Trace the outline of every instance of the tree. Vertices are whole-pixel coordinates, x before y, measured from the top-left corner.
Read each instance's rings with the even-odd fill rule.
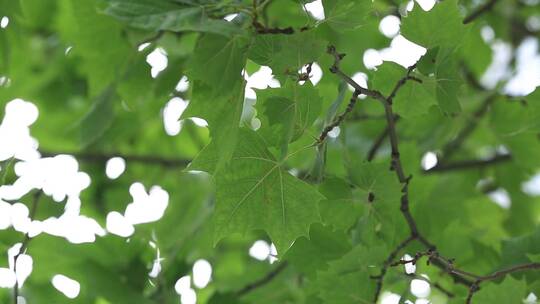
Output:
[[[535,303],[540,291],[540,247],[538,170],[540,166],[540,76],[538,47],[540,7],[536,1],[422,1],[306,0],[0,0],[0,116],[0,252],[0,298],[2,303],[214,303]]]

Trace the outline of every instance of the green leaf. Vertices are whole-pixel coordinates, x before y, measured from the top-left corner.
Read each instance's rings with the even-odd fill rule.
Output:
[[[301,271],[311,276],[315,275],[317,271],[326,270],[328,266],[328,262],[339,258],[352,249],[347,236],[344,232],[334,232],[330,229],[319,224],[315,224],[311,226],[309,237],[302,237],[298,239],[287,253],[284,259],[290,262]],[[307,255],[313,258],[306,259]]]
[[[502,264],[503,267],[508,267],[531,262],[530,257],[540,254],[540,229],[536,229],[533,233],[508,239],[502,241],[502,248],[501,252]]]
[[[459,72],[457,60],[453,57],[451,49],[442,49],[438,52],[437,61],[437,67],[435,73],[437,84],[436,91],[436,95],[439,106],[444,113],[449,114],[455,114],[461,112],[461,107],[458,96],[462,82]]]
[[[284,168],[284,161],[278,162],[268,150],[265,141],[257,132],[242,129],[237,146],[229,165],[215,174],[216,188],[216,207],[213,219],[215,228],[215,241],[233,233],[245,233],[254,229],[262,229],[267,232],[276,246],[279,253],[284,253],[298,237],[308,235],[309,226],[315,222],[320,222],[320,218],[317,203],[323,196],[313,187],[289,174]],[[211,144],[200,153],[189,168],[208,172],[212,172],[216,164],[216,160],[220,151],[220,147]]]
[[[325,12],[325,18],[322,22],[326,23],[333,29],[337,31],[352,30],[362,26],[366,23],[365,19],[372,11],[373,2],[369,0],[352,1],[350,0],[324,0],[323,5]]]
[[[351,167],[349,173],[352,181],[358,188],[362,190],[363,196],[366,202],[369,201],[375,205],[384,204],[382,205],[393,204],[398,208],[401,195],[401,186],[394,173],[389,168],[389,164],[380,162],[378,163],[365,163],[356,165]],[[372,199],[368,199],[370,193],[372,193]]]
[[[95,96],[99,94],[112,82],[120,78],[128,61],[136,54],[136,48],[131,48],[122,32],[122,28],[117,22],[106,16],[98,14],[97,9],[95,5],[97,1],[91,0],[81,0],[76,3],[64,0],[59,2],[61,15],[58,22],[60,27],[59,31],[62,39],[68,45],[72,47],[72,52],[74,56],[79,57],[83,60],[78,69],[87,77],[87,81],[89,85],[89,96]]]
[[[356,223],[358,219],[364,212],[365,206],[361,200],[354,199],[351,187],[345,180],[333,177],[326,177],[323,182],[319,187],[319,191],[328,199],[319,201],[319,207],[323,223],[328,225],[332,225],[335,229],[347,231]]]
[[[408,39],[427,48],[432,48],[437,46],[450,48],[459,45],[465,33],[465,27],[462,22],[462,18],[458,6],[457,0],[450,0],[437,3],[433,9],[427,12],[417,7],[403,19],[401,27],[401,33]]]
[[[436,48],[431,48],[427,50],[426,54],[423,55],[419,60],[417,64],[417,67],[419,71],[423,74],[427,76],[435,72],[437,65],[437,56],[439,51],[439,47],[434,47]]]
[[[522,303],[522,301],[526,296],[526,283],[523,281],[519,281],[509,276],[507,276],[502,283],[498,284],[492,283],[487,283],[482,285],[480,290],[474,295],[473,300],[474,303],[482,304],[495,303]]]
[[[209,93],[212,91],[208,86],[198,82],[193,82],[193,93],[192,100],[189,104],[187,110],[183,113],[181,118],[196,117],[205,119],[209,125],[212,143],[220,148],[220,153],[217,159],[215,170],[221,169],[224,164],[228,162],[232,155],[238,139],[240,126],[241,117],[244,101],[245,81],[240,78],[240,82],[234,83],[235,86],[230,88],[230,94],[216,97]]]
[[[416,75],[414,76],[423,82],[420,83],[416,81],[410,80],[403,86],[399,90],[393,100],[393,108],[395,113],[405,118],[412,118],[427,114],[432,106],[437,105],[436,92],[436,80],[432,77],[424,77]]]
[[[246,59],[246,54],[249,42],[246,37],[240,36],[234,36],[229,38],[213,34],[205,34],[199,38],[192,57],[188,74],[194,80],[199,80],[209,87],[214,96],[218,96],[226,98],[233,94],[234,90],[242,80],[241,72],[244,67]]]
[[[395,63],[391,62],[385,62],[377,68],[377,70],[370,73],[369,76],[370,87],[374,88],[380,92],[385,96],[389,96],[400,79],[406,76],[407,70]]]
[[[303,85],[294,82],[289,82],[282,88],[270,89],[262,90],[257,92],[258,100],[256,104],[256,108],[259,114],[258,116],[261,120],[261,127],[260,131],[267,142],[281,148],[282,152],[282,157],[286,156],[288,143],[299,138],[306,130],[310,128],[321,111],[322,101],[318,94],[317,90],[308,81]]]
[[[362,218],[358,221],[357,229],[361,235],[360,241],[369,244],[375,242],[380,244],[381,240],[391,246],[406,237],[407,227],[400,211],[401,191],[402,186],[398,181],[395,173],[390,170],[388,163],[362,163],[350,167],[349,172],[351,180],[357,188],[358,194],[367,207],[367,211]],[[366,232],[373,232],[375,231],[379,232],[378,239],[373,235],[369,235],[367,239],[362,239]]]
[[[536,92],[524,97],[523,99],[513,99],[499,98],[493,103],[490,120],[490,123],[494,131],[501,136],[514,136],[525,132],[536,131],[540,131],[540,105],[538,101],[540,98],[540,90],[537,89]]]
[[[187,6],[169,1],[161,0],[108,0],[105,13],[127,23],[132,26],[137,28],[154,31],[170,31],[177,32],[190,31],[214,33],[219,35],[230,36],[241,33],[241,28],[230,22],[220,19],[213,19],[208,16],[208,11],[202,6]]]
[[[103,91],[100,95],[96,97],[90,110],[89,111],[80,122],[81,142],[82,146],[85,147],[93,143],[100,138],[111,125],[115,115],[115,111],[114,102],[116,99],[115,86],[110,86]]]
[[[339,260],[330,263],[329,271],[320,272],[318,276],[317,285],[320,291],[320,297],[327,303],[343,304],[364,303],[372,303],[376,287],[376,281],[369,276],[378,274],[380,265],[384,259],[384,250],[381,246],[373,247],[357,246]]]
[[[270,66],[276,76],[290,75],[295,75],[302,66],[311,62],[315,62],[324,53],[325,45],[322,41],[320,41],[312,31],[306,31],[288,35],[257,35],[254,40],[253,44],[249,51],[248,58],[260,65]]]
[[[471,30],[467,32],[463,42],[463,47],[460,49],[461,55],[467,67],[476,78],[476,79],[480,79],[487,68],[492,61],[492,52],[491,48],[484,40],[481,35],[481,27],[477,26],[476,28],[472,28]]]

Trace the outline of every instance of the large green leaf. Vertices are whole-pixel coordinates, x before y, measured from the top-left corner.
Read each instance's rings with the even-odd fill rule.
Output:
[[[176,32],[189,31],[206,32],[220,35],[229,36],[240,33],[241,31],[240,27],[221,19],[213,19],[208,16],[208,10],[203,6],[188,6],[164,0],[108,0],[105,13],[125,22],[134,27],[154,31],[172,31]]]
[[[337,31],[351,30],[362,26],[366,23],[365,19],[372,11],[373,2],[368,0],[362,0],[358,1],[350,0],[323,0],[323,6],[325,10],[325,18],[322,22],[326,23],[333,29]]]
[[[123,72],[127,62],[135,54],[136,50],[130,47],[125,36],[122,35],[122,29],[117,22],[106,16],[98,14],[97,9],[95,6],[97,1],[91,0],[83,0],[76,3],[76,4],[71,1],[60,1],[61,13],[61,17],[58,22],[60,36],[66,44],[72,47],[71,53],[76,56],[82,58],[83,61],[80,67],[81,71],[88,76],[89,90],[89,95],[93,97],[97,95],[109,85],[110,83],[123,76]]]
[[[270,143],[274,144],[282,149],[282,157],[287,153],[287,146],[290,142],[299,138],[313,123],[320,113],[322,101],[318,94],[317,90],[308,82],[303,85],[297,83],[289,82],[282,88],[261,90],[257,92],[258,98],[256,106],[262,124],[260,132],[262,132],[266,141]]]
[[[435,5],[433,9],[427,12],[417,7],[403,19],[401,27],[401,33],[410,40],[427,48],[432,48],[437,46],[444,47],[454,47],[459,45],[465,33],[465,27],[462,22],[462,18],[456,0],[450,0],[448,1],[443,1]]]
[[[372,247],[357,246],[339,260],[331,262],[328,270],[318,274],[317,286],[320,291],[320,297],[327,303],[343,304],[362,303],[372,303],[375,292],[377,282],[369,276],[378,274],[379,266],[385,258],[383,248],[379,246]]]
[[[308,235],[309,225],[320,220],[317,202],[324,197],[313,187],[289,174],[284,168],[284,161],[276,161],[272,154],[268,151],[264,139],[256,132],[248,130],[241,130],[239,141],[229,165],[215,174],[216,186],[216,209],[214,214],[215,236],[216,241],[232,233],[245,233],[254,229],[264,229],[269,235],[280,253],[284,253],[298,237]],[[200,153],[189,168],[209,172],[213,172],[221,147],[210,144]]]
[[[457,60],[451,55],[451,51],[448,49],[444,49],[439,51],[437,58],[437,65],[435,75],[437,84],[436,89],[436,95],[439,106],[444,113],[453,114],[459,113],[461,110],[461,106],[458,97],[462,83],[461,77],[459,73]]]
[[[229,38],[213,34],[205,34],[199,38],[190,63],[189,75],[194,80],[200,80],[209,88],[213,95],[225,98],[233,94],[238,83],[242,81],[242,77],[241,73],[246,61],[246,54],[249,42],[246,37],[237,35]]]
[[[302,237],[298,239],[287,253],[285,259],[290,262],[301,271],[311,276],[315,275],[317,271],[328,269],[328,262],[339,258],[352,249],[345,233],[332,231],[329,227],[326,227],[319,224],[315,224],[311,226],[309,237]],[[312,256],[312,259],[305,259],[306,256]]]
[[[522,301],[526,296],[526,286],[525,282],[514,279],[510,277],[506,277],[503,282],[499,284],[491,283],[487,283],[474,295],[473,299],[473,303],[483,304],[494,303],[522,303]]]
[[[236,86],[230,88],[231,94],[214,97],[209,87],[199,82],[193,82],[192,100],[189,104],[188,109],[183,113],[182,118],[193,117],[203,118],[208,122],[212,139],[212,143],[220,148],[220,153],[217,160],[216,169],[220,169],[231,157],[235,148],[238,139],[241,117],[244,101],[244,93],[245,83],[241,78],[239,82],[234,85]]]
[[[428,114],[431,107],[437,105],[436,92],[436,86],[437,88],[436,80],[432,77],[416,77],[423,82],[420,83],[416,81],[408,81],[397,93],[393,101],[393,108],[395,113],[405,118],[411,118],[423,115]]]
[[[317,61],[319,57],[323,54],[325,47],[324,43],[317,38],[316,34],[311,31],[306,31],[288,35],[259,35],[255,37],[253,44],[249,51],[249,59],[261,65],[271,66],[274,74],[278,76],[289,75],[295,75],[302,66],[311,62]]]

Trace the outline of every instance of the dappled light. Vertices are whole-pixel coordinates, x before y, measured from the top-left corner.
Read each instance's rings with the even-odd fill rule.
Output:
[[[76,298],[79,294],[80,290],[80,285],[77,281],[70,278],[61,274],[57,274],[51,279],[52,284],[58,291],[62,293],[67,297],[71,299],[72,299]]]
[[[151,66],[151,75],[154,79],[155,78],[157,77],[159,73],[166,69],[168,65],[167,53],[166,52],[163,48],[157,48],[154,50],[149,54],[148,55],[146,59],[147,63]],[[143,50],[145,48],[143,47],[139,49]]]
[[[116,179],[122,175],[126,168],[126,163],[124,159],[120,157],[114,157],[110,159],[109,159],[106,164],[106,171],[105,171],[108,178],[112,179]]]

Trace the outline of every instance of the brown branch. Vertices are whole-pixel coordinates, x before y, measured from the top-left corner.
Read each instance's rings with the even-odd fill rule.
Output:
[[[428,257],[427,265],[433,264],[437,261],[443,264],[447,272],[451,274],[457,274],[463,277],[474,279],[474,282],[469,287],[469,292],[465,303],[470,304],[473,296],[480,288],[481,283],[498,279],[504,277],[509,274],[529,270],[540,269],[540,263],[531,263],[518,265],[508,268],[496,271],[487,275],[482,276],[454,267],[454,259],[447,259],[439,255],[437,251],[433,250],[428,250],[424,252],[418,252],[411,260],[401,260],[389,264],[394,267],[400,265],[411,264],[415,265],[423,257]]]
[[[360,94],[360,92],[358,91],[354,91],[352,96],[346,109],[343,113],[336,117],[332,123],[324,128],[320,135],[317,142],[322,143],[327,137],[329,132],[333,130],[335,127],[339,126],[349,113],[353,110],[356,103]]]
[[[47,151],[41,151],[41,155],[44,157],[53,157],[60,154],[68,154],[73,156],[77,159],[81,161],[99,163],[104,163],[114,157],[120,157],[124,159],[128,162],[132,162],[150,165],[158,165],[167,168],[172,168],[185,167],[192,161],[188,159],[178,158],[169,158],[153,155],[134,155],[118,153],[83,152]]]
[[[381,101],[386,100],[384,96],[379,92],[374,90],[370,90],[361,86],[351,78],[347,75],[342,72],[339,67],[340,61],[344,58],[345,54],[336,52],[335,46],[329,45],[326,52],[334,57],[334,63],[330,68],[330,72],[336,74],[354,88],[355,90],[360,92],[360,93]]]
[[[473,160],[468,160],[458,161],[450,163],[441,163],[432,168],[428,170],[423,171],[424,174],[438,173],[443,172],[461,170],[465,170],[472,169],[481,168],[502,163],[506,162],[512,159],[512,156],[509,154],[499,154],[487,159]]]
[[[396,266],[400,265],[411,264],[416,265],[419,260],[423,257],[428,257],[427,264],[428,265],[432,264],[437,261],[442,264],[447,272],[451,274],[457,274],[463,277],[468,277],[477,280],[481,278],[481,276],[459,269],[454,267],[454,260],[445,258],[439,255],[437,251],[433,249],[428,249],[427,251],[421,252],[416,253],[415,257],[410,260],[400,260],[391,264],[391,266]]]
[[[390,94],[387,98],[387,102],[392,103],[392,101],[395,97],[400,88],[405,85],[408,80],[412,80],[417,82],[422,83],[422,80],[419,79],[410,75],[412,71],[416,68],[416,64],[414,64],[407,69],[407,74],[398,81]]]
[[[295,30],[291,27],[282,28],[274,27],[272,28],[266,27],[262,24],[255,20],[252,23],[255,29],[258,34],[284,34],[289,35],[294,34]]]
[[[389,254],[387,258],[384,262],[379,274],[379,275],[371,277],[376,280],[376,290],[374,296],[373,302],[376,304],[380,296],[381,290],[382,292],[383,281],[386,274],[389,266],[391,266],[392,262],[396,257],[399,253],[402,250],[406,247],[413,241],[417,238],[411,235],[406,239],[396,246],[396,248]]]
[[[31,238],[28,233],[26,233],[18,253],[14,256],[13,261],[13,271],[16,277],[17,269],[17,261],[21,254],[25,252],[31,240]],[[31,209],[29,215],[30,222],[34,220],[36,214],[39,201],[42,194],[42,190],[38,190],[40,191],[35,192],[33,199]],[[15,284],[13,290],[13,303],[18,304],[19,288],[18,280],[16,278]]]
[[[463,24],[467,24],[473,21],[480,16],[485,13],[491,10],[498,0],[489,0],[484,4],[482,5],[477,8],[464,18],[463,23]]]
[[[509,274],[517,272],[520,272],[528,270],[540,269],[540,263],[531,263],[527,264],[523,264],[500,270],[484,276],[479,277],[474,283],[474,284],[470,286],[468,294],[466,300],[466,304],[472,304],[472,299],[475,293],[480,290],[480,284],[484,282],[491,281],[500,278],[504,277]]]
[[[409,227],[410,233],[409,237],[395,248],[390,254],[389,258],[393,257],[413,240],[417,240],[427,248],[431,252],[435,252],[435,245],[421,234],[413,217],[409,209],[408,186],[412,176],[406,176],[400,158],[398,139],[396,128],[396,115],[394,115],[392,108],[392,100],[396,95],[400,88],[404,86],[407,80],[411,80],[410,73],[414,70],[415,66],[409,67],[405,76],[397,82],[394,88],[388,97],[384,97],[379,91],[366,89],[362,87],[339,69],[339,64],[345,55],[337,52],[334,46],[328,46],[328,53],[334,56],[334,63],[329,70],[340,77],[352,86],[356,91],[380,101],[384,107],[387,124],[388,134],[390,140],[391,150],[391,170],[395,171],[399,182],[402,184],[400,210],[406,221]],[[378,280],[375,297],[377,300],[382,289],[382,283],[388,267],[391,262],[387,259],[383,265],[379,276],[374,278]],[[451,274],[455,281],[470,286],[470,282],[463,273],[453,272]],[[437,260],[436,267],[445,268],[444,260]]]
[[[236,295],[239,297],[243,296],[248,293],[256,289],[269,283],[288,266],[287,262],[282,262],[272,271],[262,278],[248,285],[236,292]]]
[[[298,76],[298,81],[306,81],[310,79],[311,75],[312,68],[313,64],[313,62],[309,62],[311,63],[306,64],[306,72],[304,73],[300,73]]]

